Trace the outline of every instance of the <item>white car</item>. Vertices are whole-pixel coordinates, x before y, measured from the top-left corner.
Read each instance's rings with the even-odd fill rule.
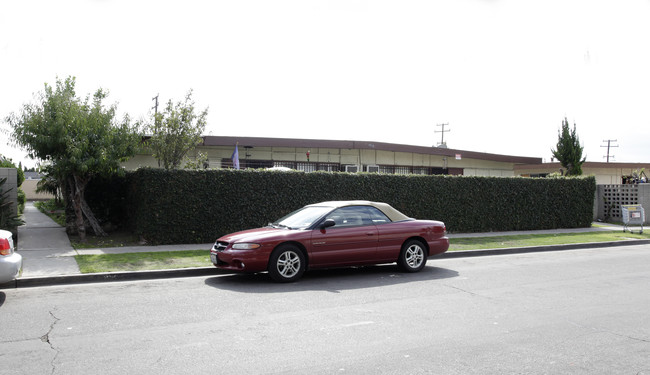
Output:
[[[0,284],[9,282],[20,276],[22,272],[22,256],[14,251],[14,245],[11,231],[0,230]]]

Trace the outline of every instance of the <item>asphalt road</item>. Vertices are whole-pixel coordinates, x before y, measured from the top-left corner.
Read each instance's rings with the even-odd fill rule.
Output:
[[[237,275],[0,290],[0,374],[395,374],[650,374],[650,245],[600,249],[456,259],[430,259],[427,269],[417,274],[401,274],[392,266],[310,272],[298,283],[286,285],[270,283],[266,275]]]

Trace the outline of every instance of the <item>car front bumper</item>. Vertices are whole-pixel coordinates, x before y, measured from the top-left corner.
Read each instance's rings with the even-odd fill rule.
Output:
[[[270,254],[268,252],[261,250],[232,250],[216,251],[213,249],[210,253],[211,261],[217,268],[234,271],[247,272],[259,272],[266,271]]]

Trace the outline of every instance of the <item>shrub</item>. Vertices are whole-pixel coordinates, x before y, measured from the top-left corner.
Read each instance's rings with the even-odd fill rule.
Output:
[[[18,188],[17,192],[18,214],[23,214],[26,202],[26,195],[24,191],[22,189]]]
[[[324,172],[306,173],[253,170],[183,170],[141,169],[125,176],[93,185],[89,204],[97,210],[100,221],[118,221],[151,243],[192,243],[211,242],[223,234],[264,225],[305,205],[322,201],[362,199],[387,202],[408,216],[420,219],[434,219],[444,221],[450,232],[475,232],[587,227],[592,223],[595,186],[595,177],[542,179],[453,176],[435,176],[332,173]]]
[[[8,230],[14,232],[18,226],[24,224],[24,222],[19,215],[15,214],[12,208],[13,203],[9,199],[9,194],[12,189],[8,189],[3,185],[7,182],[7,178],[0,178],[0,229]]]

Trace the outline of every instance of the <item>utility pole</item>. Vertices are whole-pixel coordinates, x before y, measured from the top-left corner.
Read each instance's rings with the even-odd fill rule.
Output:
[[[448,123],[444,123],[440,124],[435,125],[442,128],[441,130],[436,130],[435,133],[441,133],[441,142],[437,144],[439,145],[437,146],[446,147],[446,143],[444,141],[444,134],[445,132],[449,132],[451,130],[445,130],[445,126],[447,126],[450,124]]]
[[[155,101],[154,107],[151,108],[155,110],[155,115],[157,115],[157,110],[159,102],[158,103],[159,94],[156,95],[156,96],[151,99]]]
[[[154,124],[157,125],[158,125],[158,121],[157,112],[159,101],[158,103],[159,94],[156,95],[156,96],[151,99],[156,102],[152,108],[153,110],[154,108]]]
[[[607,139],[609,140],[603,140],[603,142],[607,142],[607,145],[602,145],[599,147],[607,147],[607,155],[603,157],[606,158],[608,164],[610,161],[610,148],[615,148],[620,146],[616,145],[611,145],[612,142],[617,142],[617,140],[611,140]],[[615,155],[611,155],[612,159],[614,156]]]

